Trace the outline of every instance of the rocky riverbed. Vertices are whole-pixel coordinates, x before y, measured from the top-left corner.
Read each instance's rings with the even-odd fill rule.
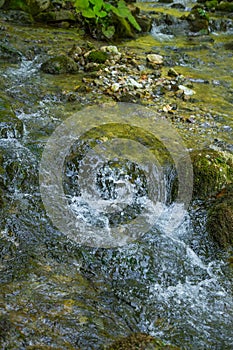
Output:
[[[217,348],[232,349],[232,222],[232,129],[232,20],[229,14],[219,17],[216,13],[207,32],[190,32],[190,24],[186,19],[192,8],[165,5],[140,3],[139,7],[149,12],[154,20],[151,32],[119,42],[96,41],[63,18],[49,25],[33,22],[28,14],[5,10],[1,12],[0,35],[1,84],[0,105],[0,189],[1,227],[0,247],[1,298],[0,335],[3,349],[109,349],[134,348],[171,349],[212,349]],[[84,247],[70,240],[54,227],[45,212],[39,190],[38,168],[45,145],[54,130],[66,119],[90,106],[98,106],[103,109],[121,102],[136,104],[152,110],[159,119],[167,121],[182,138],[190,154],[194,170],[194,183],[193,200],[179,228],[172,232],[162,221],[139,240],[121,248],[111,249]],[[173,171],[166,179],[172,201],[177,192],[176,175]],[[148,147],[154,139],[140,132],[137,137]],[[115,128],[101,133],[100,142],[110,139]],[[66,168],[66,179],[77,170],[72,162]],[[111,176],[117,173],[116,162],[108,166]],[[126,178],[130,169],[138,169],[127,164],[123,174]],[[169,209],[181,210],[177,205],[167,208],[166,222],[169,216]],[[100,141],[92,135],[92,142]],[[138,179],[131,176],[131,184]],[[219,236],[218,224],[223,234]]]

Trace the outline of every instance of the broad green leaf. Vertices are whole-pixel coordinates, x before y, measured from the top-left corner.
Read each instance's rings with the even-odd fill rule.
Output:
[[[119,17],[126,18],[128,14],[127,12],[123,11],[118,8],[114,7],[111,8],[113,9],[111,9],[113,13],[114,13]]]
[[[118,14],[119,16],[124,18],[129,17],[127,16],[132,13],[130,11],[123,0],[119,0],[117,10],[118,10]]]
[[[75,6],[77,10],[77,11],[81,11],[89,8],[89,0],[75,0]]]
[[[98,17],[103,18],[107,16],[107,12],[105,11],[97,11],[99,12],[95,12]]]
[[[87,18],[95,18],[96,16],[94,12],[91,8],[89,8],[87,9],[82,11],[82,15]]]
[[[127,18],[129,21],[133,26],[133,27],[139,31],[141,31],[141,27],[140,26],[137,22],[133,15],[130,13],[130,14]]]
[[[88,1],[94,5],[94,6],[98,6],[102,7],[104,3],[104,1],[102,0],[90,0]]]
[[[111,8],[116,8],[114,6],[108,3],[105,3],[104,1],[103,5],[104,9],[108,12],[111,10],[113,9]]]
[[[93,8],[93,10],[96,14],[97,13],[101,10],[102,6],[101,4],[101,6],[97,5],[96,4]]]

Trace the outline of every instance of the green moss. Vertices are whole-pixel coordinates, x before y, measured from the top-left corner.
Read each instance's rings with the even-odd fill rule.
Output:
[[[219,246],[226,249],[229,245],[233,246],[233,184],[226,187],[217,197],[213,203],[208,213],[207,226],[207,230],[213,239]]]
[[[9,332],[12,327],[12,325],[10,319],[5,315],[1,315],[0,318],[0,339],[4,339],[5,340],[8,336]]]
[[[179,350],[179,348],[175,346],[167,344],[164,344],[162,341],[147,334],[141,333],[136,333],[124,338],[118,340],[109,346],[103,347],[103,350],[148,350]]]
[[[219,3],[216,7],[217,10],[228,12],[233,12],[233,3],[231,2],[223,1]]]
[[[61,9],[58,11],[52,11],[54,10],[42,12],[35,16],[35,20],[39,22],[63,22],[65,21],[69,23],[77,21],[76,20],[74,13],[71,10]]]
[[[233,181],[233,169],[232,156],[229,154],[212,150],[193,151],[190,156],[193,164],[194,180],[194,184],[193,193],[195,198],[204,199],[218,192],[225,185]]]
[[[45,62],[42,64],[41,69],[43,72],[51,74],[56,74],[75,73],[78,69],[77,64],[69,57],[65,55],[58,55],[60,56],[53,57],[49,59]]]
[[[87,59],[89,62],[98,63],[105,63],[106,59],[107,61],[108,55],[106,52],[98,51],[100,50],[94,50],[96,51],[91,51],[87,58]]]
[[[27,3],[27,1],[21,0],[11,0],[5,5],[7,8],[8,9],[17,10],[21,10],[27,12],[29,12],[29,7]]]
[[[211,1],[207,1],[205,4],[208,9],[212,9],[216,8],[216,7],[218,3],[218,1],[216,0],[209,0]]]
[[[15,114],[12,110],[10,105],[4,97],[0,95],[0,117],[1,115],[0,124],[0,137],[2,138],[15,137],[21,137],[23,133],[23,123],[17,118]]]
[[[122,125],[118,123],[108,123],[110,124],[105,124],[100,127],[92,128],[79,139],[83,143],[79,143],[73,147],[74,151],[74,158],[79,154],[81,158],[87,150],[91,147],[92,148],[99,144],[100,141],[105,140],[110,140],[116,137],[126,139],[133,140],[140,143],[147,148],[154,154],[156,159],[158,159],[161,166],[165,166],[173,163],[172,159],[166,148],[161,141],[158,140],[156,136],[151,133],[146,132],[143,129],[127,124]],[[131,148],[131,155],[137,159],[137,162],[142,164],[145,160],[145,155],[142,153],[138,153],[137,149]],[[123,149],[123,145],[121,145],[122,153],[126,154],[128,153],[127,144],[125,150]]]
[[[22,58],[22,54],[17,50],[13,47],[11,46],[7,43],[1,42],[0,45],[0,60],[9,62],[14,63],[18,63]]]

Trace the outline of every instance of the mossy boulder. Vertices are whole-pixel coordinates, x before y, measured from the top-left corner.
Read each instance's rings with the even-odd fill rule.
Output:
[[[87,61],[89,62],[98,63],[105,63],[105,62],[108,58],[108,54],[105,52],[98,50],[93,50],[95,51],[91,51],[87,57]]]
[[[115,27],[115,34],[114,36],[116,39],[121,38],[135,38],[135,31],[127,20],[126,18],[120,17],[116,17],[113,19],[113,23]]]
[[[221,1],[216,7],[217,10],[227,12],[233,12],[233,2],[227,1]]]
[[[46,10],[47,9],[50,7],[51,3],[51,1],[49,0],[12,0],[5,2],[4,8],[11,10],[21,10],[29,13],[32,15],[34,15]]]
[[[35,20],[39,22],[51,23],[62,22],[60,23],[65,22],[72,23],[76,21],[76,17],[74,12],[73,10],[61,9],[59,10],[51,10],[39,13],[39,14],[35,16]]]
[[[195,5],[192,9],[188,16],[185,18],[187,19],[189,23],[190,29],[193,32],[202,32],[208,33],[209,31],[209,17],[207,13],[202,5]]]
[[[4,97],[0,95],[0,138],[6,139],[7,138],[19,138],[22,136],[23,132],[23,123],[17,118],[10,105]]]
[[[147,334],[141,333],[136,333],[129,336],[115,341],[115,342],[108,346],[105,346],[101,349],[106,350],[158,350],[179,350],[179,348],[175,346],[167,344],[164,344],[162,341]]]
[[[215,11],[215,10],[225,12],[232,12],[233,10],[233,2],[231,1],[213,0],[206,0],[208,1],[202,0],[198,0],[198,4],[199,3],[203,4],[204,8],[208,10]]]
[[[233,183],[227,186],[217,195],[208,212],[207,225],[207,230],[215,242],[222,248],[226,248],[229,246],[233,246]]]
[[[218,1],[216,0],[209,0],[211,1],[206,1],[205,5],[208,10],[211,10],[216,9],[217,5],[218,5]]]
[[[193,188],[193,197],[200,199],[206,199],[214,195],[219,191],[226,185],[233,182],[233,156],[226,152],[222,152],[209,149],[205,149],[207,150],[193,151],[190,155],[193,166],[194,181]]]
[[[46,73],[51,74],[58,74],[75,73],[78,71],[78,67],[76,63],[75,63],[73,59],[63,54],[50,58],[41,65],[41,70]]]
[[[146,15],[140,15],[140,14],[135,16],[138,24],[139,24],[141,28],[143,33],[147,33],[151,31],[153,22],[153,20],[148,14]]]

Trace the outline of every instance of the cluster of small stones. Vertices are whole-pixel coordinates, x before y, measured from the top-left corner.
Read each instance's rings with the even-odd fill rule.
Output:
[[[168,69],[167,77],[162,77],[161,70],[164,63],[164,58],[160,55],[151,53],[146,55],[144,59],[140,59],[133,53],[121,53],[116,46],[103,46],[98,50],[87,50],[78,46],[74,46],[68,55],[79,65],[79,71],[82,70],[87,73],[83,79],[85,85],[81,85],[76,88],[76,92],[83,93],[91,92],[96,93],[100,92],[111,97],[115,100],[121,102],[156,101],[162,96],[166,94],[170,97],[176,96],[185,100],[189,100],[195,93],[190,87],[190,82],[173,69]],[[172,113],[173,107],[164,107],[164,111]]]

